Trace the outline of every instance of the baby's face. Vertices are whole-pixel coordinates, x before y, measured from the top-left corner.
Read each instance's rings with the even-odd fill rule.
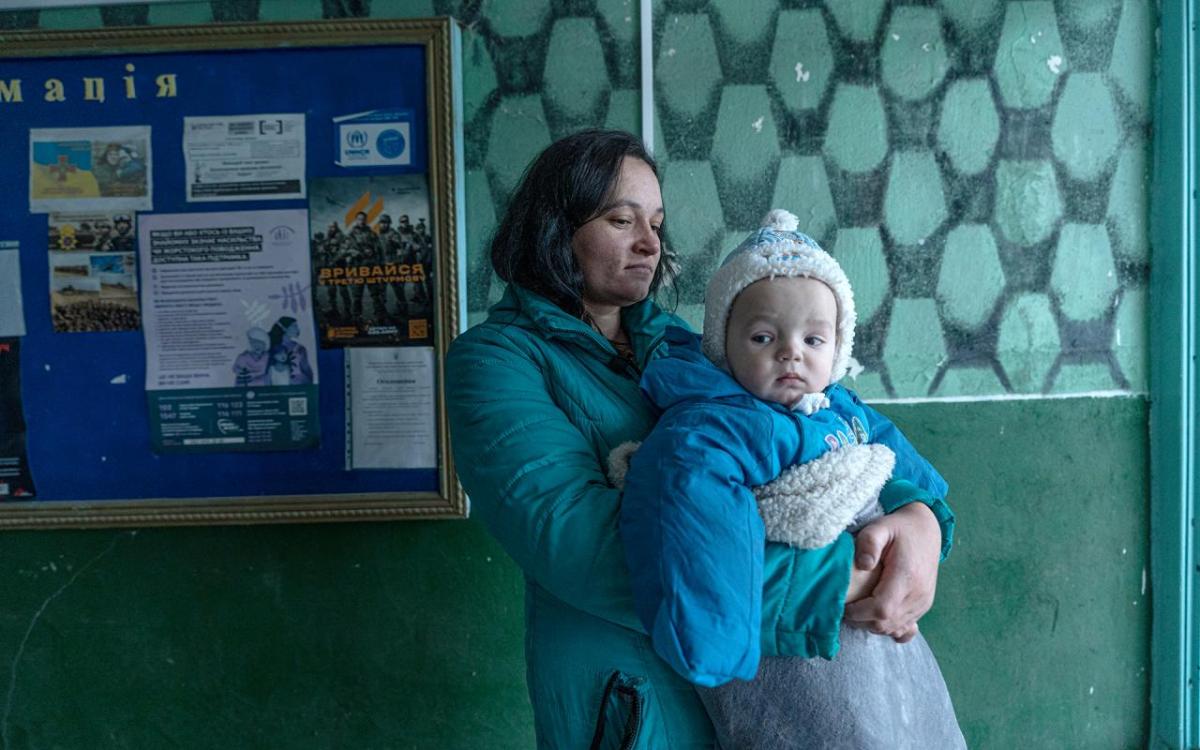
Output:
[[[746,287],[734,300],[726,330],[726,355],[731,372],[740,385],[758,398],[791,407],[804,394],[822,391],[829,385],[836,346],[837,303],[832,290],[821,281],[804,277],[762,279]]]

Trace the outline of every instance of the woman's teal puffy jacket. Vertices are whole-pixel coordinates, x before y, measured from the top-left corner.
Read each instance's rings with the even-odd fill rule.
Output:
[[[659,750],[712,747],[712,729],[691,687],[657,657],[635,613],[617,525],[620,494],[605,478],[606,456],[622,442],[643,440],[657,416],[638,388],[638,377],[600,334],[540,296],[511,284],[486,321],[463,334],[451,345],[446,362],[446,397],[455,463],[473,510],[523,571],[526,579],[526,671],[539,749],[648,748]],[[804,654],[815,628],[837,630],[841,614],[841,597],[815,596],[813,592],[846,592],[853,550],[845,534],[838,543],[815,551],[769,545],[765,560],[762,642],[763,654]],[[684,324],[648,300],[625,309],[621,319],[641,366],[662,353],[665,326]]]

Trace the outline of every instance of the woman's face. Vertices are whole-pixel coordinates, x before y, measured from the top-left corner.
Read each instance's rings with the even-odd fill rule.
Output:
[[[572,248],[583,275],[583,300],[586,308],[623,307],[640,301],[647,296],[660,259],[661,242],[659,232],[664,216],[660,187],[654,172],[640,159],[625,157],[622,163],[616,186],[606,205],[576,231],[572,239]]]
[[[300,333],[298,323],[294,322],[285,327],[284,332],[287,337],[293,339],[298,337]]]

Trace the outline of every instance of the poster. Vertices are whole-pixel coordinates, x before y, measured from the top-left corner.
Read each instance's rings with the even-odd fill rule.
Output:
[[[425,174],[378,177],[319,178],[310,183],[314,305],[322,347],[359,346],[427,346],[433,344],[433,242],[428,222],[430,204]]]
[[[131,253],[135,251],[136,234],[135,227],[135,217],[132,213],[120,211],[81,213],[51,213],[48,218],[47,239],[48,250],[62,252],[82,252]]]
[[[147,215],[139,221],[139,262],[145,302],[146,375],[153,445],[159,451],[291,450],[318,446],[316,337],[311,323],[310,268],[306,245],[307,213],[302,209],[288,210]]]
[[[140,316],[137,293],[135,247],[136,239],[134,214],[121,211],[94,211],[79,213],[50,213],[47,222],[47,246],[49,250],[51,318],[54,332],[98,332],[139,330]]]
[[[434,352],[432,347],[353,348],[346,351],[346,378],[348,397],[347,422],[347,469],[437,468],[435,415]]]
[[[23,309],[23,299],[21,289],[19,242],[12,240],[0,240],[0,337],[9,337],[24,336],[26,332]]]
[[[397,109],[393,110],[375,110],[337,117],[333,121],[337,127],[338,145],[336,165],[345,167],[406,166],[412,163],[411,144],[412,110]]]
[[[30,212],[37,213],[84,211],[131,211],[152,209],[152,188],[151,128],[147,126],[30,130]]]
[[[131,253],[78,253],[52,252],[49,259],[51,315],[54,332],[66,333],[91,332],[133,331],[140,327],[140,315],[137,290],[135,254]]]
[[[186,167],[187,202],[247,200],[301,199],[305,198],[305,123],[303,114],[266,114],[256,115],[184,117],[183,147]]]
[[[35,490],[27,459],[25,434],[26,430],[21,397],[19,356],[20,350],[20,340],[15,338],[0,338],[0,501],[33,499]]]

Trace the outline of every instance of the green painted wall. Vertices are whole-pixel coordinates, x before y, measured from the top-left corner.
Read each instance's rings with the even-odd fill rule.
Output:
[[[532,748],[531,718],[523,682],[520,573],[474,521],[461,522],[16,533],[0,536],[0,572],[6,579],[0,610],[0,718],[5,750],[53,748],[434,748],[515,750]],[[971,748],[1142,747],[1148,722],[1148,634],[1150,602],[1141,582],[1147,563],[1145,401],[1130,398],[891,406],[884,409],[946,473],[961,526],[958,546],[942,570],[937,606],[922,624],[943,668]]]
[[[1140,398],[1081,399],[892,406],[883,408],[947,476],[960,528],[955,551],[943,566],[935,608],[921,625],[940,661],[970,748],[1145,748],[1149,734],[1150,627],[1147,404]]]
[[[863,310],[861,390],[876,397],[1145,390],[1146,150],[1154,19],[1150,0],[952,1],[914,5],[884,0],[660,0],[654,7],[658,140],[672,244],[682,257],[681,312],[695,318],[708,272],[768,205],[791,205],[847,267]],[[475,521],[461,522],[9,533],[0,540],[0,750],[55,748],[531,748],[531,718],[524,690],[520,574]],[[1141,747],[1148,727],[1148,654],[1146,401],[1132,396],[883,406],[949,478],[961,526],[958,547],[943,570],[937,605],[922,625],[942,662],[970,747]],[[637,129],[637,0],[216,0],[0,14],[0,28],[93,28],[110,25],[454,14],[464,21],[469,309],[475,320],[501,292],[485,263],[485,246],[502,206],[529,158],[556,136],[595,122]]]

